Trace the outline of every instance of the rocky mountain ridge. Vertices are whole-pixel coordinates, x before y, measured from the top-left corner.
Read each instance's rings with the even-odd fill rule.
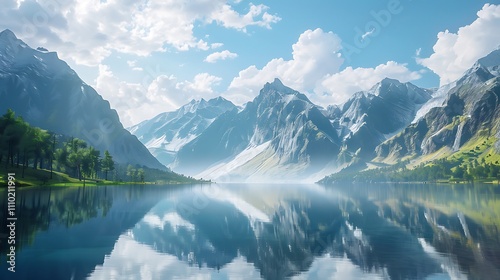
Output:
[[[360,160],[373,157],[375,147],[410,124],[420,107],[431,98],[432,91],[419,88],[410,83],[403,83],[390,79],[385,79],[366,92],[358,92],[342,106],[330,106],[325,110],[314,104],[303,94],[283,85],[280,80],[276,79],[271,83],[267,83],[253,101],[248,103],[244,109],[229,111],[219,117],[197,137],[180,149],[172,166],[173,170],[206,178],[231,181],[300,180],[320,177]]]
[[[415,157],[435,154],[440,150],[441,154],[432,158],[437,158],[448,155],[459,150],[461,146],[473,138],[488,137],[494,137],[500,140],[500,107],[500,77],[496,63],[500,63],[500,50],[496,50],[474,64],[472,68],[465,72],[463,77],[452,84],[445,87],[447,91],[443,96],[443,105],[431,108],[427,113],[414,123],[409,126],[401,133],[395,136],[376,148],[377,160],[390,163],[405,157]],[[491,152],[499,153],[499,143],[496,141],[495,149]]]
[[[340,142],[335,130],[328,119],[306,96],[283,85],[280,80],[276,79],[271,83],[267,83],[256,98],[241,111],[235,110],[229,111],[219,117],[198,137],[180,149],[172,168],[181,172],[194,173],[204,176],[214,176],[220,180],[245,180],[249,179],[257,181],[291,175],[287,170],[292,170],[295,177],[302,177],[305,173],[318,171],[328,163],[338,150]]]
[[[305,95],[285,86],[278,79],[265,85],[258,96],[242,110],[231,110],[221,115],[197,137],[180,149],[171,167],[175,170],[218,180],[238,180],[249,181],[291,179],[310,179],[321,174],[338,171],[349,166],[356,166],[361,169],[371,165],[392,164],[408,159],[415,161],[444,149],[448,151],[445,155],[458,151],[468,140],[477,138],[479,134],[499,138],[498,93],[498,64],[500,53],[498,49],[480,60],[457,81],[434,90],[420,88],[410,83],[402,83],[393,79],[385,79],[367,91],[356,93],[344,104],[323,109],[312,103]]]
[[[321,108],[310,101],[306,95],[287,87],[278,79],[266,84],[255,99],[240,108],[221,97],[209,100],[194,100],[173,112],[163,113],[152,119],[129,128],[139,139],[123,128],[116,112],[94,89],[82,81],[74,71],[54,53],[43,48],[33,49],[20,40],[9,29],[0,33],[0,99],[9,101],[0,103],[0,110],[11,108],[33,125],[59,133],[79,137],[101,150],[109,150],[118,162],[135,164],[161,169],[168,165],[176,171],[208,179],[233,181],[310,180],[352,166],[366,166],[372,164],[393,164],[407,159],[418,162],[422,158],[438,158],[455,153],[471,140],[483,137],[496,139],[490,153],[500,153],[500,106],[500,50],[496,50],[477,61],[459,80],[435,90],[423,89],[412,84],[386,78],[367,91],[358,92],[342,105]]]

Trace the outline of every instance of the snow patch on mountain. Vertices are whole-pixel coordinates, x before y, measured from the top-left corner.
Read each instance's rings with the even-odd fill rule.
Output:
[[[168,143],[162,142],[163,144],[160,143],[159,149],[162,146],[165,150],[177,152],[180,148],[191,141],[196,138],[197,134],[188,134],[188,135],[184,137],[180,137],[179,134],[175,134],[177,135]],[[148,147],[147,144],[146,147]]]
[[[432,95],[432,98],[427,101],[416,113],[415,117],[411,123],[415,123],[423,117],[433,108],[438,107],[442,107],[448,96],[448,92],[453,88],[456,86],[456,81],[451,83],[450,83],[441,87],[435,91]]]
[[[253,159],[265,150],[269,145],[271,141],[268,141],[264,143],[259,145],[251,145],[231,159],[218,163],[195,176],[196,178],[212,179],[214,180],[220,177],[222,177],[228,174],[247,163]]]
[[[154,138],[145,143],[145,145],[148,149],[151,148],[156,148],[161,147],[162,143],[165,141],[166,135],[162,135],[162,136],[158,138]],[[142,137],[138,139],[141,140]]]
[[[193,100],[181,107],[175,111],[162,113],[149,120],[144,121],[127,129],[132,133],[158,158],[160,162],[167,166],[172,163],[177,152],[185,145],[194,139],[204,131],[217,117],[226,112],[237,107],[229,101],[221,97],[218,97],[207,101],[203,99],[199,100]]]

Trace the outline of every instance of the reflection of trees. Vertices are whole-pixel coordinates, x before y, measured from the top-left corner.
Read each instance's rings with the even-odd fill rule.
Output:
[[[17,197],[16,210],[16,215],[17,219],[16,224],[16,250],[18,251],[24,247],[24,246],[32,244],[34,237],[38,231],[45,230],[47,229],[50,223],[50,192],[40,191],[35,190],[25,193],[20,191],[16,192]],[[2,197],[0,204],[0,209],[1,213],[4,221],[8,215],[7,199]],[[1,239],[3,245],[5,241],[5,246],[1,246],[1,261],[5,256],[9,247],[7,244],[7,239]],[[7,228],[3,225],[2,230],[3,235],[8,236]]]
[[[37,232],[48,230],[50,223],[63,224],[67,227],[84,222],[99,215],[105,216],[111,207],[112,203],[112,197],[107,195],[107,191],[106,187],[100,188],[84,188],[50,189],[43,189],[37,188],[17,191],[16,218],[16,250],[19,251],[27,244],[31,245]],[[6,199],[1,199],[0,207],[4,217],[8,217]],[[2,257],[5,257],[4,253],[8,246],[2,246]],[[2,226],[2,231],[8,234]]]
[[[63,224],[67,227],[81,223],[91,218],[95,218],[99,215],[105,217],[112,204],[112,197],[107,194],[107,187],[99,188],[101,187],[83,187],[76,190],[57,194],[61,197],[55,198],[51,208],[52,215],[58,220],[58,223]]]
[[[31,240],[30,246],[17,247],[19,255],[19,265],[30,268],[15,272],[18,279],[84,279],[99,265],[103,264],[105,256],[110,254],[118,237],[128,229],[132,228],[157,202],[162,195],[167,195],[176,189],[162,189],[157,187],[119,186],[102,186],[104,187],[50,188],[17,189],[18,204],[17,208],[18,218],[17,225],[16,242]],[[0,279],[4,279],[3,274],[6,270],[6,262],[0,265]],[[7,209],[4,204],[1,209]],[[6,255],[2,253],[2,259]]]

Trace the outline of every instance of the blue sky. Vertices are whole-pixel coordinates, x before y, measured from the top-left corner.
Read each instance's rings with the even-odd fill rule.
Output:
[[[5,4],[0,11],[0,28],[10,28],[20,38],[33,47],[43,46],[58,53],[80,76],[83,80],[94,87],[117,110],[124,125],[131,125],[165,111],[171,111],[193,99],[208,99],[221,95],[240,105],[254,98],[264,83],[278,77],[287,85],[307,94],[312,101],[323,106],[342,103],[356,91],[366,90],[385,77],[391,77],[423,87],[436,87],[453,81],[477,60],[500,45],[500,6],[498,1],[405,0],[351,1],[288,1],[198,0],[186,1],[164,0],[110,0],[106,1],[48,0],[4,0]]]

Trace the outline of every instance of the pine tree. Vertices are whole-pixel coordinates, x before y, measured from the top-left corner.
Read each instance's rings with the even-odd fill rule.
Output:
[[[102,161],[102,171],[105,172],[105,180],[108,180],[107,177],[109,171],[113,171],[115,168],[113,159],[108,150],[106,150],[104,154],[104,157]]]

